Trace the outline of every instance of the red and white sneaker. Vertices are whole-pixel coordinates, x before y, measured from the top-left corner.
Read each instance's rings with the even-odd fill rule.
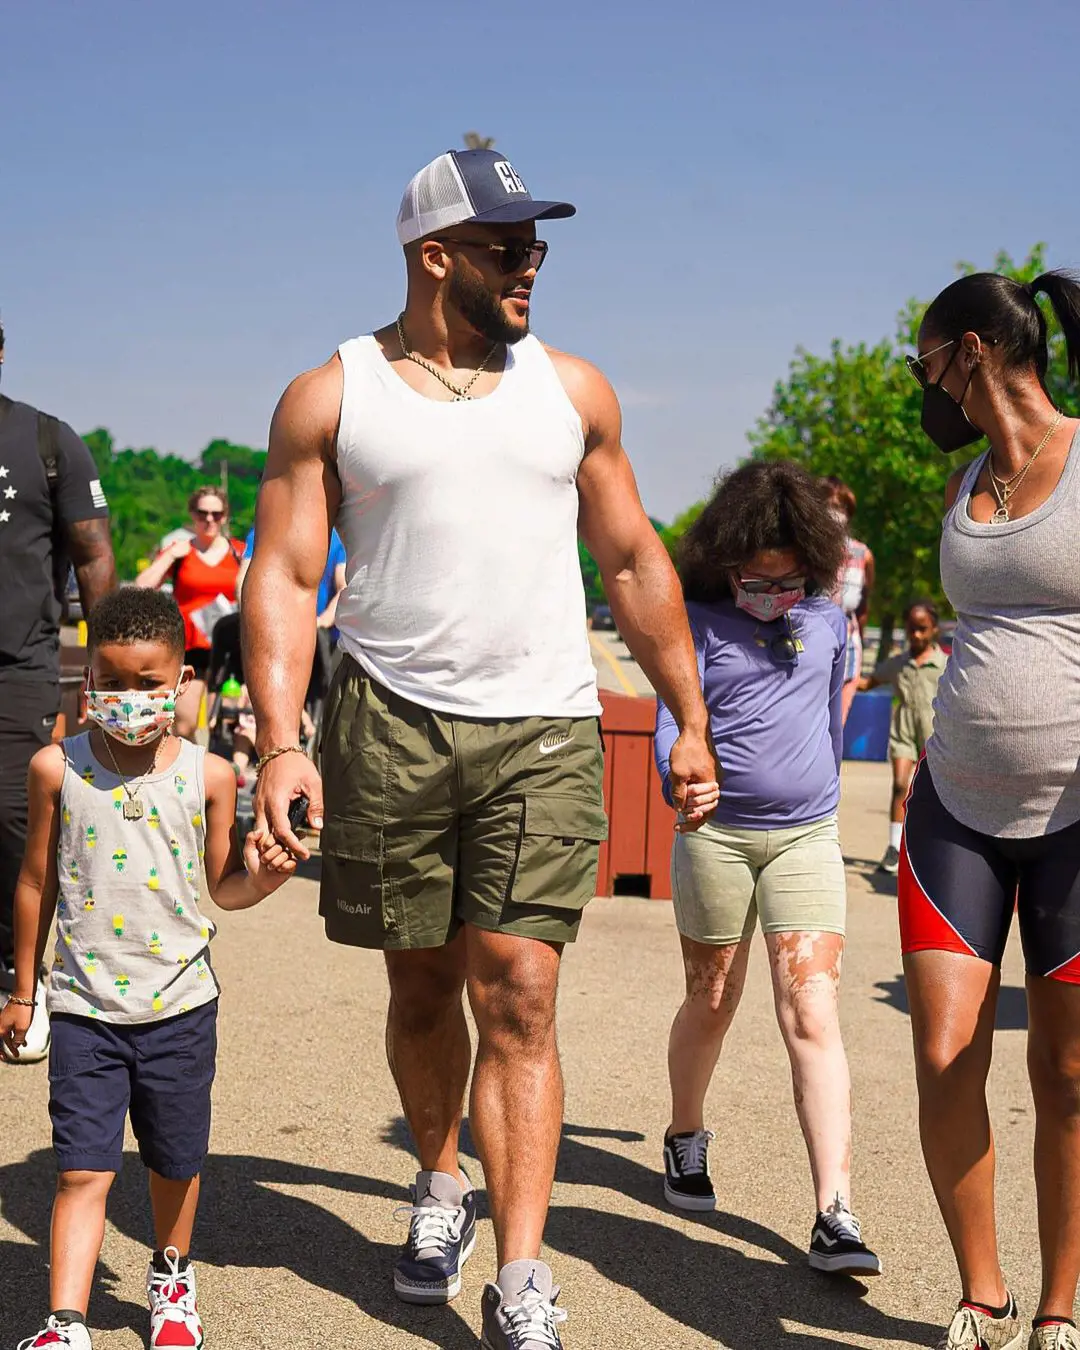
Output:
[[[147,1277],[147,1294],[150,1310],[150,1350],[200,1350],[204,1343],[204,1334],[197,1308],[195,1272],[190,1262],[182,1272],[179,1267],[180,1252],[171,1246],[163,1251],[169,1270],[164,1274],[157,1272],[151,1261]]]
[[[91,1350],[91,1340],[86,1326],[81,1323],[61,1324],[51,1314],[44,1329],[35,1336],[25,1339],[19,1343],[17,1350],[62,1350],[65,1346],[70,1350]]]

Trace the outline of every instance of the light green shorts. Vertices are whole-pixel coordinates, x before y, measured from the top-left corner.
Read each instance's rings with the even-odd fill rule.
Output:
[[[676,835],[672,860],[673,897],[678,930],[684,937],[703,943],[723,945],[739,942],[753,933],[758,917],[764,933],[817,931],[845,934],[846,882],[836,816],[810,825],[774,830],[757,830],[730,827],[708,822],[695,833]]]

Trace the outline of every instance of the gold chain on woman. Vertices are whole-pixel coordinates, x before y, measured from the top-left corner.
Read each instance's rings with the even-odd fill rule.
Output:
[[[1022,484],[1028,472],[1041,452],[1049,442],[1064,416],[1061,411],[1057,411],[1042,439],[1033,451],[1025,464],[1008,479],[1002,479],[995,472],[992,461],[992,451],[987,461],[990,482],[997,506],[991,517],[991,524],[1007,523],[1010,519],[1008,503]]]
[[[471,401],[470,391],[497,351],[499,344],[493,343],[488,353],[464,386],[457,386],[435,366],[416,354],[408,345],[403,325],[403,315],[399,315],[396,324],[397,333],[404,357],[422,367],[454,394],[454,401]]]

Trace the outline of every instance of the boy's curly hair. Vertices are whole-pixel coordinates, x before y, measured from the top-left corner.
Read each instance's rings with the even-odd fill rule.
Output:
[[[92,653],[100,645],[109,643],[128,644],[142,641],[159,642],[167,646],[172,653],[183,658],[186,646],[184,621],[173,596],[155,590],[126,586],[109,593],[96,604],[88,616],[88,653]]]
[[[708,603],[731,598],[729,574],[746,566],[761,550],[790,549],[798,555],[800,568],[805,571],[808,593],[832,592],[846,553],[846,528],[829,509],[828,488],[791,460],[750,462],[719,479],[712,498],[683,538],[678,551],[678,567],[686,600]]]

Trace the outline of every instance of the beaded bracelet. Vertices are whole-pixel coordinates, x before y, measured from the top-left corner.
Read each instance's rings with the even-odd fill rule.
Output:
[[[20,997],[13,994],[8,996],[6,1002],[12,1004],[19,1006],[34,1008],[36,1007],[36,1000],[32,998],[29,999]]]
[[[305,756],[304,748],[298,744],[289,746],[276,747],[259,758],[255,767],[255,775],[259,775],[266,764],[287,753],[298,753]]]

